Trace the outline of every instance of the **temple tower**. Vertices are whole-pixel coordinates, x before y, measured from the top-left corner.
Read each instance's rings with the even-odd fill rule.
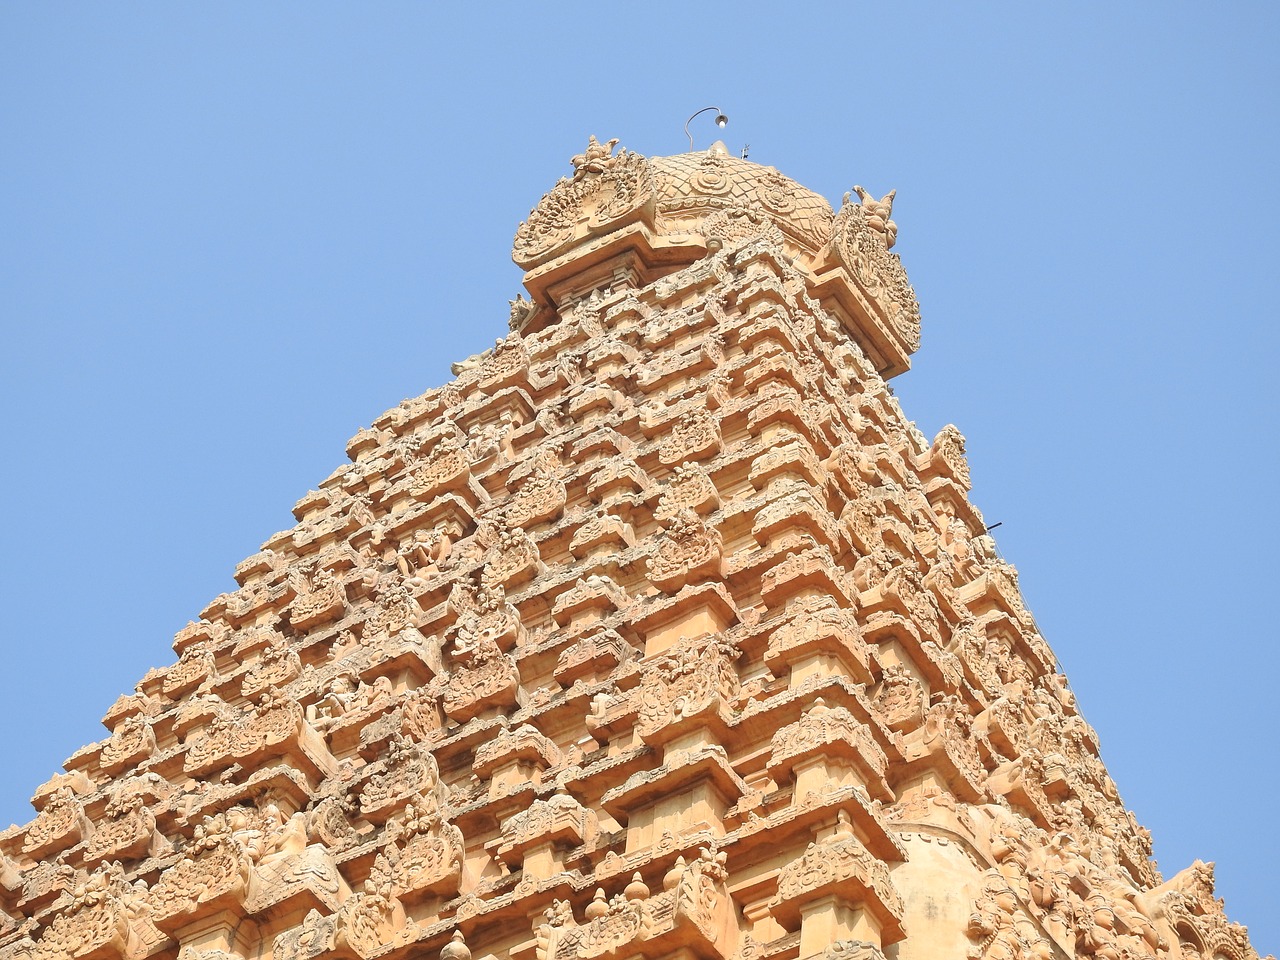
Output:
[[[1086,723],[969,496],[963,436],[950,425],[929,441],[906,419],[886,385],[919,346],[919,307],[893,246],[892,200],[855,187],[838,209],[773,169],[711,151],[650,159],[593,140],[517,231],[513,256],[526,273],[504,340],[454,367],[455,380],[391,409],[348,443],[349,461],[295,504],[297,522],[236,567],[237,590],[217,597],[175,639],[176,662],[150,672],[104,716],[109,736],[80,750],[34,795],[35,819],[0,835],[0,960],[373,960],[592,960],[961,960],[1036,958],[1256,960],[1243,927],[1226,922],[1204,862],[1163,881],[1151,859],[1149,838],[1121,802]]]

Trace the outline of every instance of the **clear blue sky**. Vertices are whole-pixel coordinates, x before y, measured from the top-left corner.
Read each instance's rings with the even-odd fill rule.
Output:
[[[77,747],[104,735],[98,719],[151,666],[171,662],[171,635],[231,582],[233,565],[291,520],[290,506],[342,461],[345,439],[387,407],[448,379],[448,365],[500,337],[520,276],[508,257],[513,229],[594,132],[645,154],[682,152],[684,117],[710,103],[731,115],[724,139],[835,200],[856,181],[879,193],[896,186],[900,251],[922,302],[924,347],[895,389],[927,434],[953,420],[969,438],[975,499],[1019,570],[1032,609],[1070,677],[1126,801],[1152,830],[1167,875],[1199,857],[1218,861],[1219,892],[1262,952],[1280,952],[1273,865],[1280,859],[1277,672],[1277,259],[1280,6],[1273,3],[510,5],[308,4],[4,4],[0,11],[0,288],[4,532],[0,824],[30,819],[27,797]]]

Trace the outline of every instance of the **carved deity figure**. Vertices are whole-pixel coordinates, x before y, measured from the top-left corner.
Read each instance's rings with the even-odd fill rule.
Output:
[[[317,702],[307,707],[306,718],[317,731],[323,732],[331,727],[346,714],[354,698],[354,683],[350,675],[341,674],[331,679],[325,692]]]
[[[878,200],[861,186],[855,184],[853,191],[858,196],[869,227],[882,235],[885,239],[887,248],[892,248],[896,241],[897,225],[890,219],[896,188]],[[845,202],[849,201],[849,194],[845,194]]]
[[[611,139],[604,144],[600,143],[595,135],[590,135],[587,147],[583,153],[573,156],[571,162],[575,169],[575,178],[590,173],[599,173],[608,167],[609,161],[613,159],[612,152],[619,142],[618,138]]]
[[[448,534],[443,531],[434,529],[418,528],[412,534],[400,547],[395,556],[395,563],[400,574],[411,582],[423,583],[428,576],[438,573],[441,566],[450,555],[452,542]]]

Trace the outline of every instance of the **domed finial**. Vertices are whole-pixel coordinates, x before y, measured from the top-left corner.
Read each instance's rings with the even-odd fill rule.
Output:
[[[635,872],[631,881],[624,890],[624,894],[627,900],[634,901],[647,899],[650,894],[650,889],[643,881],[641,874],[639,872]]]
[[[687,867],[685,858],[681,855],[677,859],[672,868],[664,875],[663,882],[663,887],[666,892],[675,889]]]
[[[608,905],[605,893],[602,888],[597,888],[593,899],[587,906],[584,911],[585,918],[589,921],[597,919],[604,916],[608,913]]]
[[[472,954],[466,943],[461,930],[455,930],[451,939],[442,949],[440,953],[440,960],[471,960]]]

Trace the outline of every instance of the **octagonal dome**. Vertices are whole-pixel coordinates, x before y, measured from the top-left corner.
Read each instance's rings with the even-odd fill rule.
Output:
[[[780,228],[788,240],[811,253],[819,251],[832,235],[833,209],[826,199],[773,168],[731,156],[722,143],[717,142],[710,150],[649,159],[654,173],[657,198],[657,227],[660,235],[698,233],[703,222],[717,211],[735,207],[748,209],[765,214]]]

